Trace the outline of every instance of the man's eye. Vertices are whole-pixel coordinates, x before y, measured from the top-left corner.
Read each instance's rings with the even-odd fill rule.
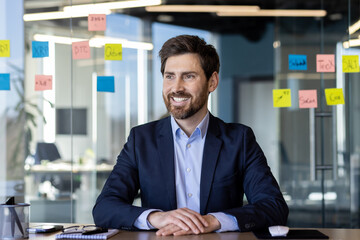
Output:
[[[169,80],[173,78],[173,76],[171,75],[165,75],[165,79],[169,79]]]
[[[194,77],[194,75],[188,74],[190,75],[186,75],[185,78],[188,79],[193,79]]]

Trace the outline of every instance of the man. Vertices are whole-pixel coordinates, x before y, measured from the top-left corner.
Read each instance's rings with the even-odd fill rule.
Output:
[[[208,95],[217,88],[219,81],[219,58],[215,48],[196,36],[182,35],[170,39],[164,44],[159,54],[161,58],[161,70],[163,77],[163,98],[171,117],[132,128],[127,142],[118,157],[117,162],[94,206],[93,213],[95,224],[103,227],[127,229],[158,229],[157,235],[180,235],[230,231],[250,231],[274,225],[286,225],[288,209],[277,184],[267,164],[265,156],[256,141],[252,129],[240,124],[228,124],[210,114],[207,107]],[[142,207],[131,206],[140,188]],[[249,204],[243,206],[243,196],[245,192]]]

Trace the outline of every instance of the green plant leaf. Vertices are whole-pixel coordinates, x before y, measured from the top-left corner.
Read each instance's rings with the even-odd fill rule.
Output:
[[[27,120],[28,120],[32,123],[34,127],[37,127],[36,121],[35,120],[35,116],[32,114],[28,112],[26,112],[26,116]]]

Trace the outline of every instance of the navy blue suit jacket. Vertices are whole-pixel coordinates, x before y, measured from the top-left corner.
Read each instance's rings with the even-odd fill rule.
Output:
[[[273,225],[286,225],[288,209],[278,185],[269,168],[265,157],[255,138],[254,134],[250,128],[240,124],[228,124],[210,114],[209,125],[204,147],[200,188],[200,211],[202,215],[213,212],[222,212],[235,216],[241,231],[249,231]],[[135,127],[131,131],[126,144],[118,157],[117,162],[94,206],[93,213],[95,224],[103,227],[125,229],[134,229],[134,222],[142,212],[148,209],[161,209],[165,211],[177,209],[175,183],[174,156],[174,145],[170,117],[161,120]],[[140,188],[142,207],[131,206]],[[243,196],[245,192],[249,204],[243,205]]]

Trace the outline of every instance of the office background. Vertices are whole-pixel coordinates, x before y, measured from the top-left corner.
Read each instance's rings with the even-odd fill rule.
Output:
[[[106,14],[106,31],[89,31],[87,14],[77,18],[75,9],[69,17],[57,19],[31,19],[33,13],[64,12],[67,6],[115,1],[67,0],[40,1],[36,0],[0,0],[0,40],[10,40],[10,57],[0,57],[0,74],[10,74],[10,90],[0,90],[0,199],[3,203],[8,196],[16,196],[17,201],[31,203],[30,222],[71,222],[88,223],[92,221],[91,209],[132,127],[163,117],[166,113],[162,98],[162,81],[158,51],[168,38],[181,34],[199,35],[217,48],[221,62],[219,87],[210,97],[210,108],[212,113],[228,122],[239,122],[252,127],[290,208],[289,227],[333,227],[360,228],[360,185],[360,121],[359,73],[343,73],[342,55],[360,55],[358,46],[360,2],[352,0],[240,1],[185,1],[167,0],[150,8],[140,7],[113,9]],[[298,90],[317,89],[318,107],[309,109],[298,108]],[[108,40],[122,43],[122,61],[104,61],[104,45]],[[321,73],[316,70],[316,54],[335,54],[335,72]],[[273,89],[291,89],[292,107],[279,108],[273,107]],[[73,59],[71,41],[90,41],[91,57],[87,59]],[[328,88],[342,88],[345,104],[328,106],[323,91]],[[289,54],[307,55],[307,70],[289,70],[288,59]],[[114,76],[114,92],[97,92],[97,76]],[[35,75],[52,75],[52,90],[35,91]],[[49,57],[33,58],[32,41],[47,41]],[[223,13],[218,12],[222,5],[252,5],[258,8]],[[155,8],[174,4],[175,10]],[[98,7],[93,7],[91,13],[101,13]],[[100,40],[100,45],[91,45],[94,39]],[[200,8],[190,12],[197,4],[201,4]],[[214,5],[218,9],[208,8],[204,5]],[[181,4],[189,5],[182,9]],[[268,11],[276,9],[284,11]]]

